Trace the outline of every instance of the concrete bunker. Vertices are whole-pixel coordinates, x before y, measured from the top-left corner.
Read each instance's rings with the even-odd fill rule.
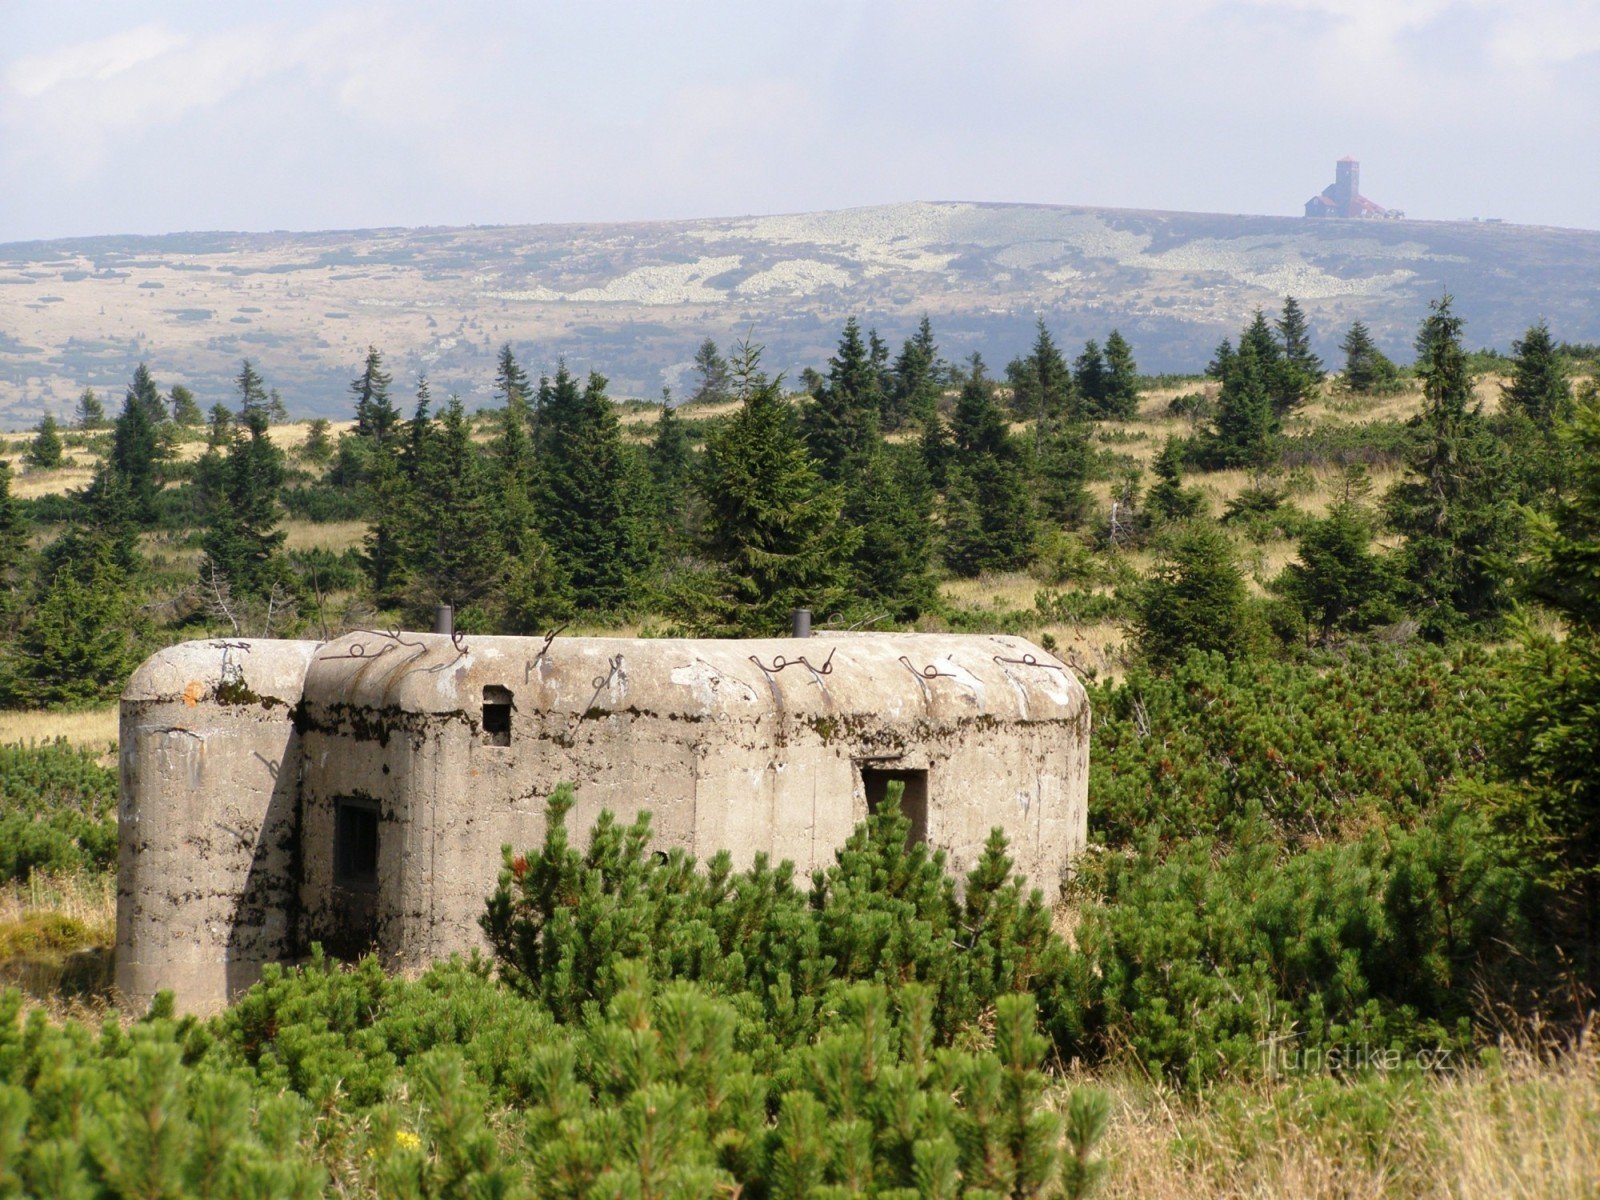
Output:
[[[123,697],[117,972],[120,990],[136,1004],[169,987],[185,1010],[215,1009],[256,979],[264,963],[296,960],[316,941],[340,956],[376,950],[390,966],[414,966],[482,944],[477,921],[501,864],[501,845],[529,848],[543,839],[545,800],[562,781],[576,785],[570,828],[583,833],[603,808],[626,820],[649,808],[658,851],[679,847],[700,858],[726,847],[741,866],[761,852],[805,872],[827,863],[854,825],[884,802],[897,781],[913,838],[946,850],[953,870],[969,868],[995,825],[1007,833],[1019,871],[1051,890],[1085,839],[1089,717],[1086,693],[1065,665],[1023,639],[997,636],[847,634],[800,640],[542,639],[358,632],[328,643],[225,640],[187,643],[157,654],[136,672]]]

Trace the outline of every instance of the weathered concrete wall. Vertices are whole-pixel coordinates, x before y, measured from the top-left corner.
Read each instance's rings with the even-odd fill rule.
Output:
[[[806,871],[825,864],[884,787],[884,771],[910,773],[925,800],[916,817],[928,842],[945,849],[956,872],[972,866],[993,826],[1006,830],[1019,869],[1050,890],[1085,839],[1089,716],[1084,689],[1063,665],[1021,638],[867,634],[765,641],[482,638],[358,633],[325,645],[289,642],[194,642],[157,654],[136,673],[123,698],[117,982],[134,1004],[167,987],[190,1012],[216,1008],[258,976],[262,963],[291,958],[315,940],[342,955],[377,947],[392,965],[415,965],[481,944],[477,922],[500,865],[502,844],[531,849],[544,839],[546,799],[562,781],[577,785],[570,826],[580,837],[603,808],[625,821],[649,808],[658,848],[680,847],[701,859],[725,847],[742,866],[761,853]]]
[[[646,807],[653,812],[656,844],[704,856],[726,847],[742,865],[759,853],[793,861],[802,872],[824,864],[868,809],[861,768],[927,771],[927,839],[948,851],[953,870],[970,867],[994,825],[1007,831],[1019,869],[1050,889],[1085,838],[1088,711],[1083,687],[1047,653],[1017,638],[868,635],[758,642],[559,639],[543,650],[537,640],[468,637],[463,652],[444,637],[406,634],[403,641],[361,634],[326,647],[308,673],[305,711],[302,936],[349,952],[376,944],[391,963],[410,965],[480,944],[477,921],[500,864],[499,846],[532,847],[544,837],[544,800],[564,780],[577,785],[571,828],[582,832],[603,808],[625,820]],[[341,887],[334,867],[335,807],[354,797],[380,813],[377,876],[364,888]],[[495,745],[483,727],[485,688],[512,700],[509,745]],[[777,664],[804,654],[815,668]]]
[[[215,1010],[258,977],[262,963],[286,959],[294,952],[299,742],[293,719],[316,642],[234,640],[185,643],[153,656],[133,675],[121,699],[121,726],[116,982],[127,1003],[142,1007],[159,989],[172,989],[184,1011]]]

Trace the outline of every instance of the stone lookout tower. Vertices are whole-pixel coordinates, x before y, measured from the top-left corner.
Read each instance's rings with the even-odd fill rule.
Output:
[[[1335,182],[1305,203],[1304,215],[1308,217],[1378,218],[1401,218],[1405,214],[1398,210],[1387,209],[1360,195],[1360,163],[1354,158],[1346,155],[1335,163]]]
[[[477,922],[501,864],[501,846],[534,847],[544,836],[545,800],[563,780],[576,785],[572,828],[582,832],[603,808],[626,818],[649,808],[657,845],[703,856],[726,847],[742,865],[761,852],[805,870],[830,862],[835,849],[897,781],[914,836],[947,851],[954,870],[971,866],[993,826],[1008,834],[1018,869],[1049,892],[1085,841],[1089,714],[1085,691],[1063,663],[1014,637],[848,634],[800,640],[707,641],[489,637],[360,632],[329,642],[223,640],[185,643],[156,654],[135,673],[122,698],[117,984],[134,1003],[170,987],[184,1010],[215,1009],[257,978],[264,963],[296,960],[314,941],[343,956],[376,949],[391,966],[413,966],[482,944]]]

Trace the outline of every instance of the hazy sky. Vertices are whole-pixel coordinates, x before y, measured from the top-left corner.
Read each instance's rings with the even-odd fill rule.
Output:
[[[1364,192],[1415,217],[1496,216],[1515,221],[1600,228],[1600,0],[1048,0],[626,3],[622,1],[181,3],[175,0],[0,0],[0,241],[102,233],[642,219],[810,210],[916,199],[1000,200],[1294,215],[1331,178],[1333,159],[1348,153],[1362,159]]]

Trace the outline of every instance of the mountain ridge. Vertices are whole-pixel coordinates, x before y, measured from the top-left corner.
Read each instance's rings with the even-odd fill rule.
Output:
[[[384,350],[399,382],[425,369],[440,388],[487,401],[494,351],[509,340],[531,368],[550,368],[559,357],[609,374],[618,395],[653,396],[663,384],[683,385],[698,341],[749,336],[767,346],[769,366],[790,371],[825,362],[845,316],[855,313],[896,345],[927,311],[947,355],[982,350],[996,367],[1024,347],[1042,316],[1069,350],[1120,327],[1146,370],[1194,369],[1259,306],[1272,310],[1293,293],[1310,313],[1319,348],[1328,354],[1352,319],[1367,321],[1386,348],[1402,354],[1430,298],[1450,289],[1468,323],[1469,343],[1504,346],[1542,315],[1566,341],[1600,341],[1600,231],[1473,221],[1349,220],[1000,202],[916,201],[816,212],[623,222],[107,235],[0,244],[0,422],[14,427],[48,411],[65,414],[83,386],[119,390],[138,361],[147,360],[163,383],[185,382],[207,403],[226,398],[240,359],[249,355],[296,413],[335,415],[369,342]]]

